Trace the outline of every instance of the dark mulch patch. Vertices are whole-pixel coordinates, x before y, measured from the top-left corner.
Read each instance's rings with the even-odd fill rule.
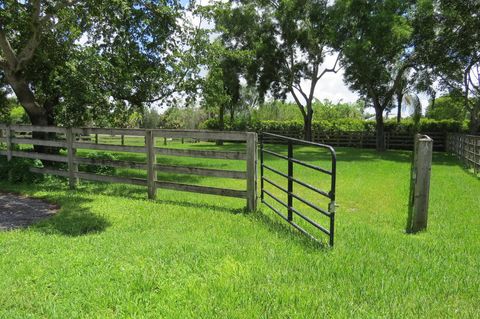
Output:
[[[0,231],[23,227],[25,227],[38,221],[53,216],[58,210],[58,206],[52,204],[42,200],[9,193],[0,193]]]

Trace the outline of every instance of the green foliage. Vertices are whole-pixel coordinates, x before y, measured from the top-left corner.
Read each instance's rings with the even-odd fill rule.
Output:
[[[424,63],[439,80],[440,88],[463,97],[464,108],[469,112],[471,133],[476,133],[480,128],[480,42],[479,34],[480,20],[476,13],[480,11],[480,2],[476,0],[453,1],[447,0],[424,0],[421,7],[424,12],[425,19],[422,23],[423,32],[419,35],[418,40],[415,44]],[[455,110],[438,111],[440,114],[431,113],[436,117],[462,117],[462,112],[454,105]]]
[[[116,168],[108,165],[85,165],[82,167],[86,172],[104,175],[114,175],[116,171]],[[110,161],[117,160],[116,156],[111,153],[107,152],[92,152],[87,154],[87,158],[93,159],[101,161],[102,160],[106,160]]]
[[[364,103],[359,102],[353,103],[346,103],[340,102],[336,104],[328,100],[318,101],[318,100],[313,103],[312,107],[314,112],[313,117],[314,120],[325,120],[348,119],[348,118],[359,119],[363,119],[363,107]],[[302,115],[298,110],[298,106],[293,103],[288,103],[280,101],[275,101],[271,102],[268,102],[250,111],[252,120],[257,121],[267,120],[280,121],[285,121],[289,120],[302,121],[303,119]]]
[[[6,76],[6,83],[1,82],[0,87],[17,81],[16,93],[25,108],[35,103],[43,112],[35,112],[31,107],[29,113],[38,123],[61,124],[68,126],[115,126],[132,127],[132,115],[142,114],[144,106],[157,102],[172,103],[177,94],[195,91],[199,64],[193,52],[196,47],[197,33],[183,14],[183,9],[177,0],[154,1],[143,1],[109,0],[105,1],[87,0],[68,2],[38,0],[40,21],[36,21],[35,5],[30,2],[7,2],[1,6],[0,14],[2,43],[11,42],[2,47],[11,46],[18,57],[2,52],[0,67],[2,75],[15,74],[15,78]],[[15,65],[16,71],[8,71],[9,65]],[[26,62],[16,65],[16,60]],[[9,63],[3,63],[6,58]]]
[[[163,128],[174,129],[198,129],[201,123],[207,119],[207,114],[204,108],[199,108],[189,107],[183,108],[171,107],[162,114],[160,115],[159,122],[159,127]]]
[[[280,132],[293,132],[299,134],[303,133],[303,122],[300,120],[284,121],[258,120],[253,121],[241,120],[227,123],[226,130],[241,131],[250,130],[260,132],[267,132],[271,131]],[[313,121],[312,131],[324,132],[375,132],[375,121],[370,120],[352,119],[347,119],[325,120],[319,120]],[[419,123],[419,128],[421,132],[461,132],[465,130],[468,123],[454,120],[436,120],[422,118]],[[386,132],[412,133],[415,132],[415,122],[411,119],[406,119],[399,123],[395,120],[391,119],[384,122]],[[202,123],[202,128],[214,130],[218,129],[218,122],[214,119],[210,119]]]
[[[373,105],[375,110],[377,129],[377,151],[385,151],[383,116],[384,111],[393,105],[393,95],[398,92],[400,88],[405,87],[404,75],[417,65],[415,54],[414,39],[415,34],[413,9],[415,4],[414,0],[364,1],[336,0],[334,8],[334,16],[337,34],[335,38],[335,46],[342,54],[341,64],[344,70],[344,79],[352,90],[356,91]]]
[[[431,102],[428,106],[426,112],[426,117],[433,119],[439,120],[446,119],[450,119],[460,121],[464,121],[467,116],[467,112],[464,105],[464,100],[461,98],[453,96],[443,96],[436,99],[433,108]]]
[[[30,121],[24,109],[20,105],[16,104],[15,104],[13,108],[11,109],[10,114],[10,123],[15,124],[30,124]]]
[[[11,183],[32,183],[39,182],[43,180],[43,175],[30,172],[30,167],[42,167],[41,161],[37,160],[30,159],[24,158],[18,158],[14,157],[11,161],[7,161],[6,156],[0,156],[0,179],[7,181]]]
[[[0,86],[0,123],[17,124],[28,124],[29,122],[28,118],[23,108],[17,103],[16,99],[8,96],[8,90],[3,90]]]
[[[161,125],[161,116],[157,111],[156,109],[152,108],[146,108],[144,111],[141,122],[141,126],[142,128],[151,129],[159,128]]]
[[[407,50],[412,43],[413,28],[410,10],[413,1],[396,0],[392,1],[359,1],[337,0],[335,6],[335,17],[339,31],[336,41],[336,47],[342,51],[342,64],[345,70],[345,79],[352,89],[357,91],[362,95],[376,100],[385,107],[389,104],[396,87],[391,87],[396,76],[400,81],[405,70],[404,66],[412,54],[411,50]]]
[[[310,138],[310,127],[313,111],[314,92],[318,82],[326,73],[337,71],[337,62],[330,65],[324,65],[325,58],[333,53],[329,46],[331,35],[328,0],[318,0],[294,1],[287,0],[275,1],[253,1],[223,2],[217,3],[211,7],[210,15],[213,19],[215,24],[215,31],[219,33],[225,47],[231,51],[246,51],[252,53],[252,57],[243,69],[243,74],[249,86],[256,87],[260,102],[265,102],[265,97],[269,94],[276,98],[283,99],[289,94],[294,98],[298,110],[305,122],[305,138]],[[222,73],[232,76],[238,68],[238,64]],[[306,83],[309,87],[303,88]]]

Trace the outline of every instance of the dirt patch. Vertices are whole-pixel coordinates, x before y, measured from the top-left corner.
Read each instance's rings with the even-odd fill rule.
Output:
[[[5,193],[0,193],[0,231],[8,230],[27,226],[43,219],[50,217],[58,211],[58,206],[52,204],[42,200],[27,197],[15,194]]]

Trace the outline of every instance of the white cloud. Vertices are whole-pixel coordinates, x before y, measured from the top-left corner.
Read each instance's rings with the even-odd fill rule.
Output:
[[[343,80],[343,76],[344,72],[341,68],[337,73],[331,72],[325,73],[315,86],[314,97],[319,100],[323,100],[327,99],[335,103],[342,102],[354,102],[359,99],[359,95],[356,93],[350,90]],[[326,68],[331,69],[335,64],[338,55],[336,52],[335,54],[326,56],[321,70]],[[304,92],[310,92],[310,81],[302,81],[301,86]],[[287,101],[293,102],[294,100],[290,93],[287,97]]]
[[[335,103],[342,101],[345,102],[354,102],[359,99],[359,95],[349,89],[347,85],[344,82],[343,78],[344,72],[342,68],[336,73],[331,72],[325,74],[320,80],[317,85],[315,91],[315,97],[320,100],[326,99],[330,100]],[[331,68],[335,63],[338,54],[336,54],[331,56],[327,56],[324,64],[327,68]]]

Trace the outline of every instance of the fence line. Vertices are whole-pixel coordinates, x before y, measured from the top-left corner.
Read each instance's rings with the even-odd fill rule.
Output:
[[[123,183],[147,186],[149,198],[155,199],[158,188],[242,198],[246,200],[248,209],[255,210],[257,203],[256,186],[257,174],[256,170],[257,156],[257,134],[249,132],[226,132],[183,130],[150,130],[138,129],[72,128],[17,125],[11,126],[0,124],[0,132],[5,131],[0,136],[0,143],[6,143],[6,150],[0,150],[0,155],[6,155],[9,161],[12,157],[28,158],[56,162],[67,163],[67,169],[42,168],[31,168],[31,172],[49,174],[67,177],[71,188],[75,188],[79,179],[116,183]],[[168,138],[186,138],[198,140],[215,140],[245,142],[246,148],[245,152],[231,151],[201,150],[166,148],[155,147],[156,138]],[[220,169],[172,165],[158,164],[156,158],[157,154],[168,156],[182,156],[198,158],[209,158],[231,160],[242,160],[246,163],[245,171],[225,170]],[[246,189],[240,190],[170,182],[157,180],[157,172],[194,175],[246,180]],[[79,171],[78,164],[97,165],[145,170],[147,174],[147,178],[137,178],[101,175]],[[138,153],[146,155],[146,162],[114,160],[88,158],[77,156],[77,149]],[[144,137],[144,146],[100,144],[98,140],[98,134],[107,134],[113,136],[120,136],[123,145],[127,136]],[[61,147],[66,149],[67,156],[37,152],[22,151],[14,149],[14,144],[26,144],[36,146]],[[17,137],[17,132],[33,132],[56,133],[48,136],[44,139],[28,138],[23,134]],[[90,142],[90,135],[95,135],[95,143]]]
[[[330,145],[336,147],[347,147],[370,148],[376,148],[376,134],[373,132],[359,132],[355,131],[345,132],[330,132],[312,131],[312,141],[318,143]],[[413,150],[414,142],[414,133],[385,132],[385,142],[387,149]],[[446,143],[447,133],[443,132],[425,132],[425,134],[431,137],[434,141],[434,151],[446,151]],[[298,139],[303,139],[303,132],[299,131],[285,130],[269,130],[264,132],[266,133],[276,134]],[[273,137],[268,137],[265,143],[282,143],[282,141]]]
[[[480,173],[480,136],[476,136],[464,134],[448,134],[447,141],[447,152],[455,155],[464,162],[466,166],[473,169],[475,174]]]

